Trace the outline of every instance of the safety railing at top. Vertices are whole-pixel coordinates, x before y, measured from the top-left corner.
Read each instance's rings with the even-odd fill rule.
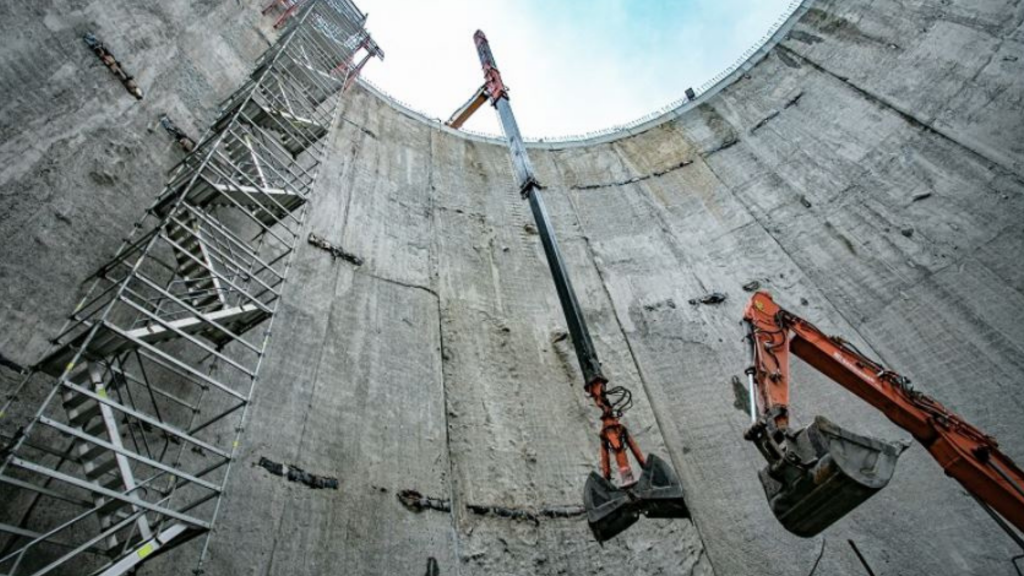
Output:
[[[705,95],[716,91],[728,83],[730,77],[759,54],[763,56],[777,40],[780,32],[803,14],[815,0],[791,0],[788,6],[772,24],[764,35],[741,55],[729,66],[693,90],[694,95],[691,99],[685,95],[643,116],[627,122],[580,134],[534,137],[524,137],[528,143],[545,145],[590,142],[604,138],[628,133],[636,128],[672,116],[674,112]],[[358,82],[423,120],[443,126],[444,121],[405,102],[364,77],[360,77]],[[490,133],[459,128],[458,132],[483,140],[497,140],[503,137],[499,134]]]

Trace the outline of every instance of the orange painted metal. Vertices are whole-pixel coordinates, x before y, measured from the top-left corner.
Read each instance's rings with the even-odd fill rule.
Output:
[[[474,36],[474,40],[481,55],[481,61],[485,79],[483,85],[477,91],[463,106],[456,110],[445,124],[451,128],[458,129],[485,103],[489,100],[493,103],[497,103],[500,99],[508,97],[508,91],[503,82],[500,72],[495,65],[491,55],[486,36],[478,30]]]
[[[999,513],[1020,530],[1024,530],[1024,472],[998,448],[996,440],[969,423],[934,399],[909,387],[909,380],[869,359],[842,338],[827,336],[812,324],[778,306],[767,292],[757,292],[752,296],[743,316],[752,328],[754,342],[754,379],[760,418],[773,420],[779,430],[788,428],[789,391],[790,387],[789,351],[884,413],[892,422],[911,433],[942,467],[946,474],[954,478],[972,494]]]
[[[491,57],[487,39],[482,31],[477,31],[474,35],[474,40],[480,52],[485,53],[489,56],[482,63],[485,80],[484,84],[486,92],[494,103],[503,98],[507,98],[508,91],[504,84],[500,73],[494,63],[493,57]]]
[[[481,107],[488,101],[488,98],[485,85],[481,87],[474,96],[455,112],[445,124],[451,128],[458,129]]]
[[[621,486],[629,486],[634,484],[637,480],[629,460],[630,452],[641,467],[645,464],[644,455],[615,410],[605,393],[606,380],[598,378],[586,385],[586,390],[602,413],[601,419],[602,427],[600,434],[601,443],[600,454],[600,464],[603,477],[610,480],[612,476],[611,461],[613,456],[618,470]]]

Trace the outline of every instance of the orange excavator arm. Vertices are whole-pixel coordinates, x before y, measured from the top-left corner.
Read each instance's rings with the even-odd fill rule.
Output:
[[[893,422],[910,433],[931,454],[944,470],[979,500],[1024,532],[1024,472],[1000,450],[996,441],[935,400],[911,387],[909,380],[873,361],[841,338],[827,336],[809,322],[779,307],[768,293],[758,291],[751,299],[744,313],[752,349],[752,366],[747,369],[752,425],[745,437],[756,444],[769,463],[760,476],[773,511],[787,529],[805,537],[818,533],[885,486],[891,476],[901,447],[853,434],[818,416],[813,424],[799,431],[789,427],[790,352],[884,413]]]
[[[481,107],[490,99],[486,89],[487,85],[482,85],[477,91],[466,103],[453,113],[449,120],[445,122],[445,125],[455,129],[460,129],[465,122]]]

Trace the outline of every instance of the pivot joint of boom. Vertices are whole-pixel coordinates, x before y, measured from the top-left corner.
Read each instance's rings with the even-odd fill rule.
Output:
[[[496,65],[486,37],[482,31],[478,30],[474,35],[474,37],[484,74],[484,82],[469,100],[453,113],[451,117],[445,122],[446,126],[456,129],[460,129],[484,103],[490,100],[493,106],[497,107],[500,100],[508,100],[508,90]],[[529,193],[524,188],[523,192],[524,197]]]
[[[493,55],[490,50],[488,41],[484,33],[480,29],[474,34],[474,38],[485,76],[484,90],[495,106],[499,100],[508,98],[508,90],[504,84],[499,70],[496,65]]]

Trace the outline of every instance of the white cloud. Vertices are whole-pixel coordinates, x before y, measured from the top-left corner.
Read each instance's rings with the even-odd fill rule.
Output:
[[[360,7],[370,15],[368,27],[387,54],[385,62],[373,62],[367,67],[366,77],[402,101],[435,117],[446,118],[473,93],[483,80],[471,35],[479,28],[487,34],[506,83],[511,87],[513,104],[523,133],[530,136],[578,134],[623,123],[644,115],[679,98],[687,87],[698,86],[734,62],[744,51],[758,41],[789,4],[789,0],[524,0],[358,0]],[[499,125],[490,109],[479,111],[466,128],[495,133]]]

